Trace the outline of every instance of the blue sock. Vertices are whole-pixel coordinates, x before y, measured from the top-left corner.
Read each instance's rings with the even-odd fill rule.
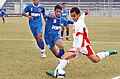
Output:
[[[70,30],[66,31],[66,36],[69,36],[69,31]]]
[[[63,48],[62,50],[60,50],[57,57],[60,58],[61,58],[61,56],[65,53]]]
[[[38,47],[43,50],[44,48],[44,42],[43,41],[41,42],[37,42]]]
[[[63,37],[63,35],[64,31],[61,31],[61,37]]]

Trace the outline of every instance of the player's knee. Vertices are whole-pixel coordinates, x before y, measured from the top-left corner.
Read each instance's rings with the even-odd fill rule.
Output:
[[[62,59],[67,60],[68,58],[66,56],[62,55],[61,58]]]
[[[62,45],[58,48],[60,48],[60,50],[64,49],[64,46]]]
[[[38,36],[37,41],[41,42],[42,40],[43,42],[42,36]]]
[[[101,60],[97,59],[92,60],[93,63],[97,63]]]
[[[69,30],[69,27],[66,27],[67,31]]]
[[[62,31],[64,31],[64,27],[62,27]]]

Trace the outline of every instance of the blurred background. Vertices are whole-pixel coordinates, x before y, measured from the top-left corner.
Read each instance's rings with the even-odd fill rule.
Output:
[[[40,0],[40,4],[44,6],[46,10],[46,13],[48,13],[48,12],[53,10],[54,6],[58,4],[60,5],[64,2],[67,3],[67,9],[70,10],[72,6],[73,7],[80,7],[81,10],[88,9],[89,9],[89,15],[87,16],[101,16],[99,17],[104,16],[110,16],[108,17],[116,16],[120,16],[120,0]],[[5,6],[7,9],[6,13],[8,17],[9,16],[21,16],[21,12],[22,12],[24,7],[29,4],[32,3],[32,0],[8,0],[5,2]]]

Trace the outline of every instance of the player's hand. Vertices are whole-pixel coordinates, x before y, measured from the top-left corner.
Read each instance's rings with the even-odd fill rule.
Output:
[[[28,19],[33,19],[33,17],[32,16],[28,16],[27,15]]]
[[[89,12],[88,8],[87,10],[84,10],[86,16]]]

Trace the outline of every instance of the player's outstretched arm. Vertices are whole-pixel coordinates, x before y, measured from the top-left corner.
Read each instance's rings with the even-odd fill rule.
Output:
[[[67,23],[69,24],[73,24],[75,23],[71,20],[67,20]]]
[[[50,14],[46,14],[48,15],[44,15],[45,20],[46,18],[50,18]]]

